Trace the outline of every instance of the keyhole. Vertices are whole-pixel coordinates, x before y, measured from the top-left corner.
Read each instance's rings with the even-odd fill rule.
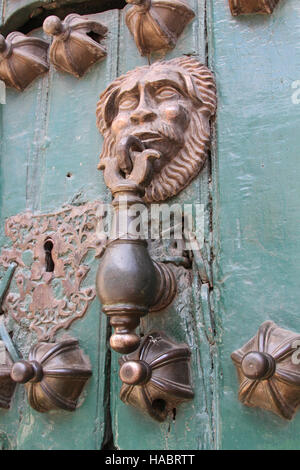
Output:
[[[46,272],[53,272],[54,270],[54,262],[52,256],[53,243],[52,240],[46,240],[45,245],[44,243],[45,256]]]

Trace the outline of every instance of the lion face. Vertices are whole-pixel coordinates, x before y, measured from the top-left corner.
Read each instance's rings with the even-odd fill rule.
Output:
[[[151,183],[146,189],[145,200],[149,202],[163,200],[178,193],[197,175],[204,163],[210,140],[210,120],[215,111],[216,103],[216,95],[214,81],[211,73],[206,67],[190,57],[183,57],[165,62],[157,62],[150,66],[140,67],[115,80],[102,94],[97,109],[98,125],[104,136],[104,145],[100,159],[103,163],[108,158],[115,158],[115,152],[120,141],[132,135],[140,139],[146,148],[156,150],[162,155],[154,164],[154,176]],[[139,157],[135,151],[131,156],[132,160]]]

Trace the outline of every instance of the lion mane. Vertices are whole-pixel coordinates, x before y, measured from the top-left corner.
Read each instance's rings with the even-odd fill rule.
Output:
[[[186,85],[188,95],[195,105],[191,115],[190,123],[185,133],[185,142],[183,147],[172,160],[165,165],[159,173],[155,174],[150,184],[146,189],[144,198],[147,203],[162,201],[177,194],[182,190],[198,175],[206,160],[210,142],[210,123],[216,109],[216,89],[213,75],[207,67],[191,57],[187,56],[161,62],[157,62],[149,66],[142,66],[119,77],[111,83],[101,95],[97,107],[97,126],[104,138],[103,148],[100,157],[100,163],[115,155],[115,143],[110,131],[111,124],[116,114],[114,103],[122,83],[138,70],[147,70],[158,67],[174,68],[182,77]]]

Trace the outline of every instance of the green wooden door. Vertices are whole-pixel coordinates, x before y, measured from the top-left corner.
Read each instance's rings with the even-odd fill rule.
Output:
[[[210,64],[215,73],[219,99],[215,146],[213,159],[214,203],[214,238],[215,242],[214,287],[219,328],[218,337],[220,348],[219,421],[222,425],[222,431],[219,435],[219,446],[228,449],[299,449],[299,439],[300,419],[299,412],[290,423],[271,413],[257,409],[247,408],[237,401],[238,384],[235,371],[229,359],[230,353],[243,345],[253,336],[264,321],[271,320],[287,330],[299,332],[299,252],[300,229],[298,212],[300,199],[298,177],[300,168],[298,131],[300,122],[300,109],[297,98],[300,57],[299,45],[300,35],[300,6],[297,0],[281,1],[271,16],[259,16],[232,18],[224,0],[209,1],[209,50]]]
[[[151,449],[296,448],[299,416],[289,424],[267,412],[244,407],[237,399],[238,382],[229,354],[253,336],[263,321],[270,319],[289,329],[298,331],[296,316],[299,243],[297,213],[297,182],[298,150],[296,129],[299,122],[299,105],[293,104],[293,83],[300,79],[297,74],[300,9],[297,0],[282,1],[272,16],[232,19],[226,0],[188,0],[197,15],[166,58],[190,55],[209,65],[215,74],[218,91],[218,115],[213,130],[212,155],[202,172],[174,201],[181,203],[200,203],[204,205],[204,252],[210,267],[210,282],[202,278],[198,253],[182,253],[181,261],[173,259],[173,268],[178,282],[178,293],[172,305],[162,313],[149,315],[142,322],[140,330],[144,334],[153,329],[161,330],[176,340],[188,343],[192,353],[192,371],[195,399],[179,407],[162,425],[122,403],[119,398],[118,355],[108,349],[109,327],[96,297],[91,303],[85,315],[71,324],[66,333],[79,339],[81,347],[91,360],[93,375],[86,387],[81,405],[74,413],[59,411],[41,414],[29,408],[22,386],[17,388],[10,411],[0,410],[0,435],[2,448],[19,449]],[[102,144],[95,122],[95,110],[99,95],[115,77],[140,65],[147,64],[147,59],[140,56],[124,22],[123,2],[76,3],[76,12],[93,15],[108,27],[106,59],[96,65],[80,80],[51,68],[49,73],[38,79],[22,93],[7,88],[6,104],[1,105],[0,220],[0,247],[9,248],[11,242],[5,234],[4,228],[6,219],[28,211],[36,215],[58,212],[69,206],[81,207],[94,201],[110,202],[110,195],[100,173],[95,171]],[[56,12],[57,5],[46,2],[3,0],[1,21],[4,34],[18,29],[33,35],[42,36],[39,19]],[[10,318],[7,323],[17,347],[25,356],[37,337],[25,322],[17,322]],[[93,285],[99,261],[91,250],[85,258],[90,270],[85,285]],[[24,252],[24,272],[31,269],[32,256]],[[170,254],[162,244],[157,249],[162,259]],[[67,14],[75,10],[73,4],[62,7]],[[60,339],[66,332],[60,328],[55,338]],[[1,266],[0,277],[5,274],[5,267]],[[14,278],[10,290],[17,289]]]

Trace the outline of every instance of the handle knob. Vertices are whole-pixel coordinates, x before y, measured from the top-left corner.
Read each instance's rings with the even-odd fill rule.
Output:
[[[24,384],[28,382],[40,382],[43,377],[43,370],[41,365],[36,361],[27,361],[23,360],[15,363],[13,366],[11,373],[11,377],[15,382]]]
[[[273,357],[266,353],[256,352],[250,352],[245,355],[243,359],[241,364],[242,370],[245,376],[250,379],[257,380],[261,380],[266,379],[270,377],[274,374],[276,365],[275,366],[275,361]]]
[[[152,372],[151,368],[148,364],[143,361],[127,361],[121,366],[119,375],[122,381],[123,382],[129,385],[140,385],[148,382],[151,377]]]

